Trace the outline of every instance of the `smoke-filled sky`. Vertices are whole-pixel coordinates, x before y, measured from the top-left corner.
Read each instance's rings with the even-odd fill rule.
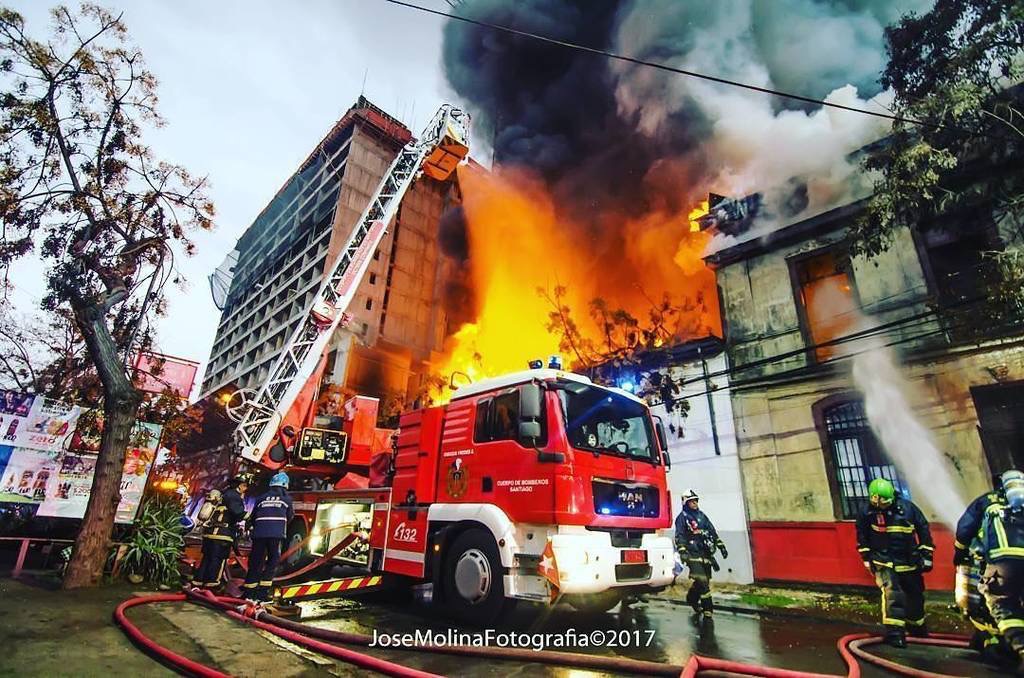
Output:
[[[684,209],[709,190],[740,194],[797,173],[818,172],[823,202],[847,168],[835,159],[878,131],[879,121],[850,113],[788,109],[783,101],[495,33],[377,1],[323,0],[286,6],[270,2],[110,2],[102,3],[124,11],[129,30],[160,82],[161,108],[169,124],[148,139],[158,155],[208,177],[219,214],[217,232],[199,237],[199,256],[182,264],[190,289],[169,289],[169,316],[159,324],[158,346],[166,352],[200,360],[207,358],[219,315],[208,296],[205,279],[278,188],[361,91],[417,130],[443,99],[466,103],[475,114],[475,156],[487,158],[491,141],[500,160],[529,165],[549,186],[558,210],[567,210],[595,229],[608,229],[607,214],[644,217]],[[464,0],[455,11],[539,33],[754,83],[852,102],[875,93],[877,74],[884,62],[881,27],[904,11],[926,9],[931,0]],[[27,311],[45,291],[40,270],[31,262],[14,270],[19,306]],[[15,0],[33,32],[45,25],[48,2]],[[451,9],[441,0],[419,0],[433,9]]]
[[[551,45],[450,21],[444,31],[444,70],[449,83],[476,113],[476,122],[491,132],[498,160],[530,166],[550,184],[560,202],[585,215],[601,214],[610,204],[632,213],[646,213],[665,200],[689,203],[709,190],[735,195],[766,189],[795,175],[814,174],[845,178],[842,156],[883,133],[885,121],[858,114],[796,106],[793,102]],[[864,100],[879,94],[878,77],[885,63],[884,26],[908,11],[927,11],[933,0],[709,0],[699,2],[668,0],[466,0],[458,10],[467,16],[682,68],[851,105],[877,108],[881,103]]]

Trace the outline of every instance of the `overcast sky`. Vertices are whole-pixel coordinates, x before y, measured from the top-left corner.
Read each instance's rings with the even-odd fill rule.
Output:
[[[216,232],[196,236],[198,255],[180,263],[190,287],[186,292],[168,286],[169,316],[159,325],[158,348],[167,354],[206,362],[220,314],[211,299],[206,278],[232,248],[236,240],[327,131],[361,93],[404,122],[417,134],[442,101],[451,98],[440,68],[441,19],[376,0],[306,0],[302,2],[166,0],[98,1],[123,13],[130,34],[159,81],[160,110],[168,125],[146,137],[157,157],[186,166],[194,175],[208,175],[218,215]],[[45,283],[38,265],[23,264],[12,270],[19,310],[28,312],[45,291]],[[43,36],[52,2],[22,0],[10,4],[24,15],[31,35]],[[422,4],[439,9],[449,9],[443,0],[422,0]]]

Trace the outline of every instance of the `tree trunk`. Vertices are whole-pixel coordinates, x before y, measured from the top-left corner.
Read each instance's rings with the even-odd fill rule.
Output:
[[[97,586],[100,582],[109,551],[116,510],[120,500],[120,485],[127,447],[137,418],[137,413],[142,397],[129,379],[106,321],[106,310],[101,304],[73,304],[75,318],[102,383],[104,399],[102,439],[89,500],[62,585],[66,589]]]

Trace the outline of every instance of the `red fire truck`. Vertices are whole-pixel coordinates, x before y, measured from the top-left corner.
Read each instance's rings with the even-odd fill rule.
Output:
[[[356,530],[369,533],[369,539],[339,553],[335,558],[373,573],[400,575],[431,586],[434,595],[459,616],[479,622],[490,621],[515,599],[549,602],[556,591],[577,608],[610,609],[624,596],[666,587],[673,579],[673,540],[664,530],[671,525],[671,504],[666,481],[663,431],[643,401],[623,391],[601,387],[576,374],[556,369],[531,369],[459,388],[449,403],[402,414],[393,449],[373,449],[381,430],[360,432],[354,419],[344,423],[339,450],[348,450],[338,467],[369,476],[368,487],[296,493],[297,518],[291,532],[298,538],[311,533],[310,553],[322,556]],[[375,416],[375,402],[362,397],[350,410],[361,416]]]
[[[387,577],[422,586],[458,616],[481,624],[491,621],[515,600],[552,601],[557,593],[578,608],[610,609],[624,596],[658,589],[671,583],[674,560],[664,432],[642,400],[622,390],[599,386],[552,363],[531,362],[531,369],[458,388],[448,404],[403,413],[397,432],[376,428],[377,400],[359,396],[347,402],[333,420],[317,420],[313,405],[320,361],[329,337],[341,322],[370,257],[406,190],[420,174],[444,179],[466,154],[466,116],[456,109],[444,106],[418,141],[411,141],[393,163],[338,261],[326,277],[315,300],[258,393],[240,393],[228,409],[239,422],[236,438],[240,456],[260,466],[330,480],[333,489],[293,492],[298,514],[290,530],[294,543],[308,537],[309,552],[362,568],[371,582]],[[282,588],[285,599],[290,591],[345,592],[352,584],[341,581]]]

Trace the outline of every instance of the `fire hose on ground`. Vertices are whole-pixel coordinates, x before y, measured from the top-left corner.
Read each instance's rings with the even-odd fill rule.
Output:
[[[426,677],[432,674],[341,647],[337,644],[368,646],[371,636],[330,630],[279,618],[257,607],[245,606],[241,599],[216,596],[209,591],[137,597],[121,603],[115,611],[114,618],[132,641],[167,665],[187,675],[221,678],[227,674],[179,655],[150,639],[128,620],[125,611],[142,604],[189,601],[223,610],[234,620],[246,623],[313,651],[359,667],[394,676]],[[635,659],[554,651],[535,651],[526,649],[464,646],[424,646],[414,650],[462,656],[548,664],[619,673],[691,677],[702,676],[756,676],[766,678],[845,678],[835,675],[773,668],[696,655],[692,655],[685,666],[674,665]],[[883,638],[867,634],[849,634],[838,641],[837,648],[847,667],[846,678],[860,678],[859,658],[900,675],[916,678],[950,678],[946,675],[908,667],[872,654],[865,647],[883,642]],[[965,648],[969,645],[964,637],[946,634],[934,634],[928,638],[909,638],[910,643],[944,647]]]

